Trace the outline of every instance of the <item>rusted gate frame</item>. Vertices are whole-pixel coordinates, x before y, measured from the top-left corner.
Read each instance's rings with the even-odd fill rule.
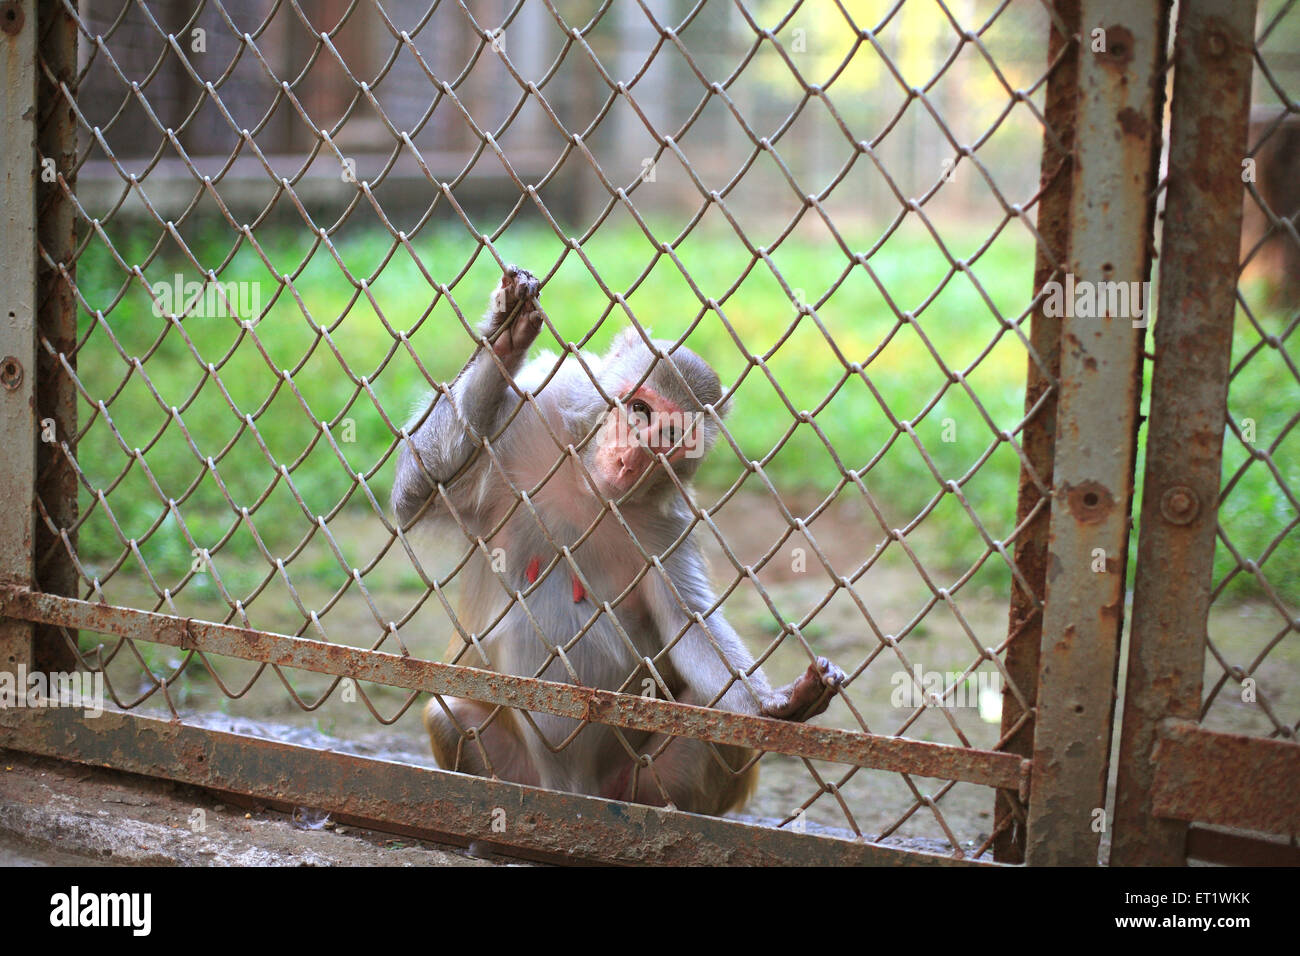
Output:
[[[484,779],[390,761],[333,752],[111,711],[90,722],[68,708],[0,710],[0,746],[115,769],[255,798],[285,809],[306,805],[338,815],[342,821],[429,839],[462,844],[476,840],[554,860],[649,865],[998,865],[809,832],[799,832]]]
[[[36,500],[46,509],[37,521],[34,542],[38,559],[33,575],[41,592],[76,597],[81,577],[72,555],[77,543],[78,481],[75,466],[60,444],[77,435],[77,393],[73,378],[64,373],[61,362],[76,370],[77,310],[74,285],[67,279],[76,267],[76,206],[71,197],[76,191],[77,128],[75,116],[65,107],[60,85],[76,86],[78,32],[75,20],[59,0],[36,0],[40,31],[37,40],[37,144],[43,167],[53,160],[54,177],[44,174],[37,177],[37,331],[36,397],[43,438],[37,442]],[[33,658],[37,667],[52,671],[68,671],[76,668],[75,634],[69,642],[59,628],[37,624],[33,637]],[[56,546],[51,524],[67,539],[69,547]]]
[[[477,840],[558,860],[648,864],[763,865],[997,864],[790,829],[781,829],[571,794],[267,740],[114,711],[87,721],[73,708],[0,709],[0,746],[245,795],[282,807],[308,805],[373,828],[455,843]],[[108,632],[201,653],[212,653],[571,716],[879,768],[1012,789],[1024,799],[1029,763],[1013,755],[790,723],[474,669],[38,593],[17,587],[0,590],[0,612],[6,619]],[[506,830],[497,829],[497,813],[504,810]]]
[[[1289,835],[1300,833],[1300,789],[1294,785],[1300,778],[1300,746],[1293,742],[1206,730],[1193,721],[1168,718],[1160,722],[1150,764],[1155,771],[1151,786],[1149,817],[1157,834],[1177,833],[1170,821],[1195,821]],[[1170,840],[1171,847],[1184,858],[1170,862],[1184,863],[1187,856],[1179,840]],[[1125,863],[1133,847],[1143,848],[1143,842],[1126,839]],[[1151,862],[1157,852],[1149,849],[1140,862]],[[1125,834],[1117,820],[1116,839]]]
[[[1024,527],[1016,542],[1014,562],[1029,589],[1012,582],[1008,628],[1008,645],[1003,659],[1009,681],[1002,694],[1001,751],[1032,757],[1050,527],[1050,506],[1040,488],[1052,488],[1060,372],[1060,319],[1046,314],[1040,292],[1048,281],[1061,281],[1068,247],[1078,73],[1079,0],[1055,0],[1050,24],[1047,61],[1051,66],[1045,95],[1044,118],[1060,145],[1044,135],[1040,168],[1040,196],[1036,224],[1041,241],[1036,252],[1034,291],[1039,298],[1031,313],[1029,339],[1042,364],[1030,358],[1026,363],[1025,426],[1023,433],[1024,461],[1019,483],[1016,524]],[[993,857],[1000,862],[1023,863],[1025,850],[1026,802],[1008,790],[995,792]],[[1024,707],[1011,687],[1021,687],[1026,698]]]
[[[1193,824],[1188,827],[1186,844],[1188,859],[1230,866],[1300,867],[1300,849],[1285,838],[1276,838],[1242,834],[1209,827],[1202,825]]]
[[[1119,758],[1112,863],[1182,865],[1188,857],[1188,821],[1203,821],[1283,833],[1300,833],[1300,745],[1199,730],[1212,577],[1244,191],[1241,161],[1246,156],[1256,8],[1255,0],[1183,0],[1178,22],[1168,190],[1160,274],[1160,318],[1155,331],[1155,355],[1133,616]],[[1235,853],[1243,858],[1249,841],[1239,836]]]
[[[75,525],[77,494],[75,475],[54,443],[36,440],[44,430],[63,437],[75,434],[76,395],[71,382],[57,373],[57,360],[36,347],[41,336],[69,352],[76,333],[75,299],[57,266],[73,259],[74,208],[66,199],[63,171],[71,168],[75,147],[75,120],[65,111],[51,108],[56,101],[52,81],[65,81],[76,68],[75,24],[52,3],[24,0],[4,5],[0,54],[4,78],[0,98],[0,130],[4,131],[0,162],[4,175],[0,185],[0,250],[0,412],[0,489],[36,488],[54,510],[52,517],[63,527]],[[50,551],[48,531],[32,509],[0,508],[0,585],[38,586],[49,593],[75,594],[78,577],[74,563],[62,553],[41,567],[35,566],[35,554]],[[70,668],[74,663],[63,637],[53,629],[0,618],[0,660],[12,667],[19,662],[52,670]],[[38,69],[38,47],[52,52],[63,65],[57,76],[46,75]],[[56,175],[52,180],[37,162],[38,156],[53,159]],[[41,261],[37,248],[43,249],[50,261]]]
[[[341,645],[13,589],[0,589],[0,614],[14,618],[114,634],[188,650],[268,663],[436,694],[454,696],[654,732],[678,735],[830,761],[1012,789],[1024,795],[1028,782],[1028,762],[1015,755],[802,724],[496,672]]]
[[[1081,317],[1068,308],[1061,322],[1060,377],[1048,556],[1025,859],[1030,864],[1096,865],[1106,797],[1120,633],[1124,611],[1125,572],[1141,386],[1141,354],[1146,315],[1134,319],[1131,301],[1129,316]],[[1143,283],[1148,279],[1156,174],[1160,148],[1168,6],[1161,0],[1082,0],[1073,180],[1070,207],[1068,268],[1076,283]]]
[[[37,436],[35,320],[36,310],[36,207],[35,203],[37,111],[35,0],[25,0],[23,4],[4,7],[0,38],[0,228],[0,450],[0,485],[8,502],[32,502],[35,481]],[[0,508],[0,583],[29,586],[34,582],[34,510],[30,507],[9,505]],[[32,629],[30,622],[0,618],[0,664],[11,670],[32,663]]]

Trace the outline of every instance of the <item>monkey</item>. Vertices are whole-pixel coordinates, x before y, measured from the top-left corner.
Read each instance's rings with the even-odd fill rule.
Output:
[[[459,527],[475,544],[464,568],[463,605],[447,657],[499,672],[625,692],[648,689],[673,701],[801,722],[823,713],[846,676],[825,658],[818,658],[790,685],[775,690],[719,609],[693,528],[699,522],[689,496],[690,480],[717,437],[722,388],[717,374],[699,355],[671,341],[651,339],[632,325],[601,355],[557,362],[553,353],[524,361],[544,322],[539,282],[530,272],[510,265],[490,300],[476,349],[450,386],[442,384],[402,432],[391,502],[402,529],[429,524],[449,532]],[[439,767],[535,786],[714,815],[742,807],[757,783],[757,757],[746,748],[580,721],[435,694],[424,710],[424,723]]]

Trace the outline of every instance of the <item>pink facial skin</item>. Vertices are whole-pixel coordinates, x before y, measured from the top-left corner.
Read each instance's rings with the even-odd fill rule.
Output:
[[[668,453],[680,435],[670,436],[664,430],[674,428],[682,419],[682,412],[676,404],[645,386],[640,386],[626,396],[621,407],[610,411],[597,437],[597,451],[595,457],[596,477],[614,497],[625,493],[656,460],[656,453]],[[634,413],[631,408],[640,401],[650,408],[648,419],[644,412]],[[668,457],[671,462],[685,455],[684,449],[678,447]]]

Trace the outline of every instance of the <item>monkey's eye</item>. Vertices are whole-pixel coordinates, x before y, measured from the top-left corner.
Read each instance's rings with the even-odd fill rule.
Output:
[[[628,403],[629,417],[639,424],[643,426],[649,423],[651,415],[651,408],[645,401],[638,399]]]

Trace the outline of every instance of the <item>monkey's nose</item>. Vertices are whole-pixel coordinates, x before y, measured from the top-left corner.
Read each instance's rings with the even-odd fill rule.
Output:
[[[621,470],[621,477],[627,476],[634,477],[639,475],[652,461],[651,455],[644,449],[638,446],[634,446],[623,453],[618,459]]]

